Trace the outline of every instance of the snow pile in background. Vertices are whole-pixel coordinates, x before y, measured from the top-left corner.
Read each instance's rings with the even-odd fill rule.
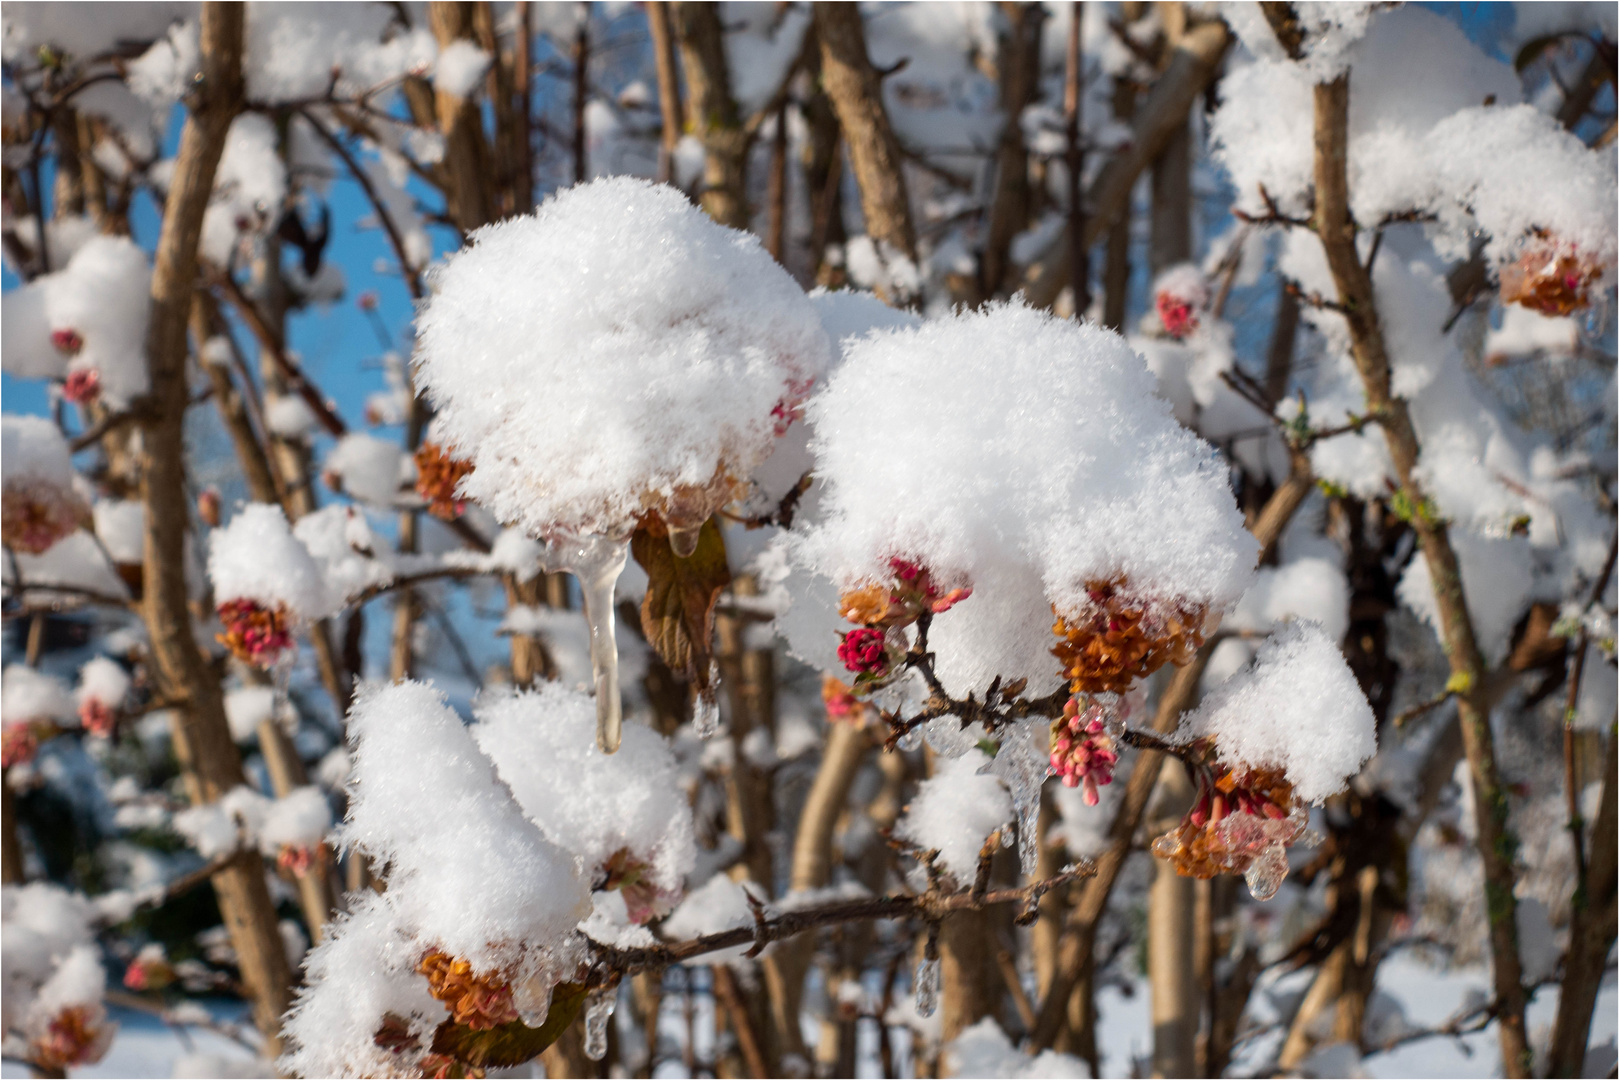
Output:
[[[976,748],[954,758],[938,757],[934,775],[921,783],[893,833],[924,851],[938,850],[936,865],[951,877],[959,887],[969,886],[975,881],[980,850],[989,835],[1013,819],[1012,799],[998,777],[983,771],[992,763],[988,755]]]

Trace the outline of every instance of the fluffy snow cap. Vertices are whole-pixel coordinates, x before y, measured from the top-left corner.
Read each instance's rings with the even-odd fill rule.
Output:
[[[0,422],[0,455],[6,485],[38,484],[60,489],[71,489],[74,473],[70,451],[67,443],[55,425],[43,417],[20,415],[5,415]]]
[[[754,237],[718,225],[673,188],[615,177],[578,186],[549,198],[534,214],[487,226],[434,275],[434,293],[419,315],[419,374],[449,443],[476,465],[461,490],[502,519],[536,534],[556,528],[595,532],[621,531],[636,514],[723,479],[744,480],[769,451],[775,429],[828,363],[829,344],[812,304]]]
[[[268,504],[248,503],[223,527],[211,533],[208,566],[217,604],[237,599],[250,599],[270,607],[280,602],[296,615],[313,620],[330,614],[327,588],[321,569],[303,543],[293,534],[280,507]]]
[[[1300,619],[1281,628],[1262,646],[1253,662],[1214,691],[1186,723],[1185,730],[1193,737],[1214,737],[1222,763],[1283,768],[1299,799],[1317,803],[1340,791],[1376,749],[1375,721],[1371,708],[1337,646],[1318,623]]]
[[[1051,607],[1068,616],[1085,611],[1090,581],[1120,581],[1131,596],[1223,609],[1251,583],[1257,545],[1238,514],[1224,468],[1211,448],[1175,421],[1144,361],[1116,334],[1094,325],[1060,320],[1015,301],[842,341],[845,362],[808,406],[825,518],[793,544],[793,562],[844,588],[887,577],[892,557],[923,565],[942,587],[972,586],[973,594],[933,623],[940,675],[950,686],[976,690],[995,676],[1030,678],[1033,693],[1054,686],[1057,668],[1049,656]],[[792,612],[784,624],[795,653],[816,656],[814,643],[802,641]]]
[[[603,755],[595,741],[596,712],[593,698],[555,682],[528,692],[497,691],[483,694],[474,705],[473,738],[492,760],[526,814],[549,839],[581,858],[588,873],[594,876],[621,848],[648,865],[653,886],[677,894],[685,876],[695,864],[696,850],[690,807],[677,779],[674,756],[665,738],[641,724],[627,724],[619,751]]]
[[[405,682],[360,695],[348,720],[355,753],[344,842],[357,844],[389,872],[389,894],[405,923],[425,946],[433,945],[481,970],[544,963],[547,950],[561,943],[590,911],[587,887],[572,856],[551,844],[527,818],[459,718],[436,689],[418,682]]]
[[[1219,606],[1235,601],[1250,582],[1256,553],[1214,450],[1175,422],[1143,360],[1115,333],[1010,303],[932,321],[912,330],[880,331],[844,344],[847,362],[810,408],[829,512],[817,536],[844,582],[886,575],[888,558],[898,555],[923,560],[935,574],[975,576],[982,569],[1007,558],[1035,561],[1058,610],[1078,610],[1086,600],[1085,582],[1124,575],[1135,592]]]

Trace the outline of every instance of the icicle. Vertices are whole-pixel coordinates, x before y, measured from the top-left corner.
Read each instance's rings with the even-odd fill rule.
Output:
[[[913,982],[913,992],[917,1014],[924,1018],[931,1017],[937,1010],[940,973],[940,962],[938,958],[925,956],[917,962]]]
[[[581,586],[589,634],[598,723],[597,743],[604,753],[616,753],[621,741],[622,719],[613,603],[616,583],[626,564],[629,552],[629,537],[586,535],[559,538],[555,561],[576,576]]]
[[[1046,732],[1040,722],[1021,722],[1008,726],[999,733],[1000,745],[993,760],[985,770],[1000,777],[1008,789],[1016,812],[1021,870],[1027,878],[1035,875],[1038,853],[1038,817],[1042,785],[1050,770],[1049,754],[1044,751]]]
[[[1250,862],[1244,875],[1251,894],[1258,901],[1267,901],[1274,897],[1289,869],[1285,846],[1279,843],[1272,843]]]
[[[616,1007],[617,995],[615,988],[592,995],[586,1006],[584,1052],[589,1059],[600,1062],[607,1054],[607,1025]]]
[[[694,695],[692,722],[694,733],[701,739],[709,739],[720,732],[720,713],[715,686],[711,685],[707,688],[698,692]]]
[[[696,551],[702,526],[702,521],[694,526],[677,526],[671,523],[668,530],[669,540],[672,551],[679,558],[690,558]]]

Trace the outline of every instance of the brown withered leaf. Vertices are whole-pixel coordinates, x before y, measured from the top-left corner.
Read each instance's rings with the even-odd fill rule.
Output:
[[[449,1057],[474,1070],[512,1067],[534,1059],[555,1042],[579,1014],[586,997],[585,986],[577,983],[561,983],[555,987],[547,1017],[539,1028],[531,1028],[517,1020],[490,1029],[477,1031],[448,1019],[435,1030],[431,1051]]]
[[[649,643],[672,670],[692,681],[701,692],[708,687],[715,608],[720,594],[731,581],[723,538],[713,517],[702,526],[694,553],[685,559],[676,555],[670,545],[667,529],[660,520],[650,519],[634,532],[631,543],[631,553],[650,579],[641,612],[642,628]]]

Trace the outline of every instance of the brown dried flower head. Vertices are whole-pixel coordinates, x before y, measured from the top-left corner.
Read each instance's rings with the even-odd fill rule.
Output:
[[[1516,303],[1549,316],[1564,316],[1589,304],[1591,288],[1602,278],[1602,267],[1581,254],[1576,247],[1559,243],[1550,235],[1543,235],[1513,262],[1503,267],[1500,273],[1500,296],[1503,303]]]
[[[1198,798],[1177,829],[1153,841],[1153,853],[1170,861],[1180,875],[1206,879],[1221,873],[1243,874],[1255,899],[1265,900],[1274,895],[1289,870],[1285,851],[1303,836],[1309,816],[1304,805],[1293,798],[1292,787],[1281,769],[1238,767],[1232,770],[1216,764],[1198,768]]]
[[[417,469],[416,491],[427,503],[429,512],[442,520],[454,521],[465,511],[465,500],[457,496],[457,488],[461,481],[473,471],[473,462],[451,456],[447,448],[433,442],[424,442],[414,455]]]
[[[1126,592],[1127,579],[1087,582],[1092,610],[1071,620],[1058,613],[1053,629],[1060,642],[1050,651],[1063,663],[1062,675],[1070,680],[1073,693],[1125,692],[1134,681],[1151,674],[1168,661],[1180,666],[1190,661],[1203,642],[1207,606],[1173,601],[1166,605],[1146,603]]]
[[[486,1030],[514,1021],[519,1018],[509,982],[498,973],[476,975],[469,961],[452,957],[436,949],[431,949],[419,963],[417,970],[427,978],[432,996],[446,1005],[455,1022],[474,1030]]]

